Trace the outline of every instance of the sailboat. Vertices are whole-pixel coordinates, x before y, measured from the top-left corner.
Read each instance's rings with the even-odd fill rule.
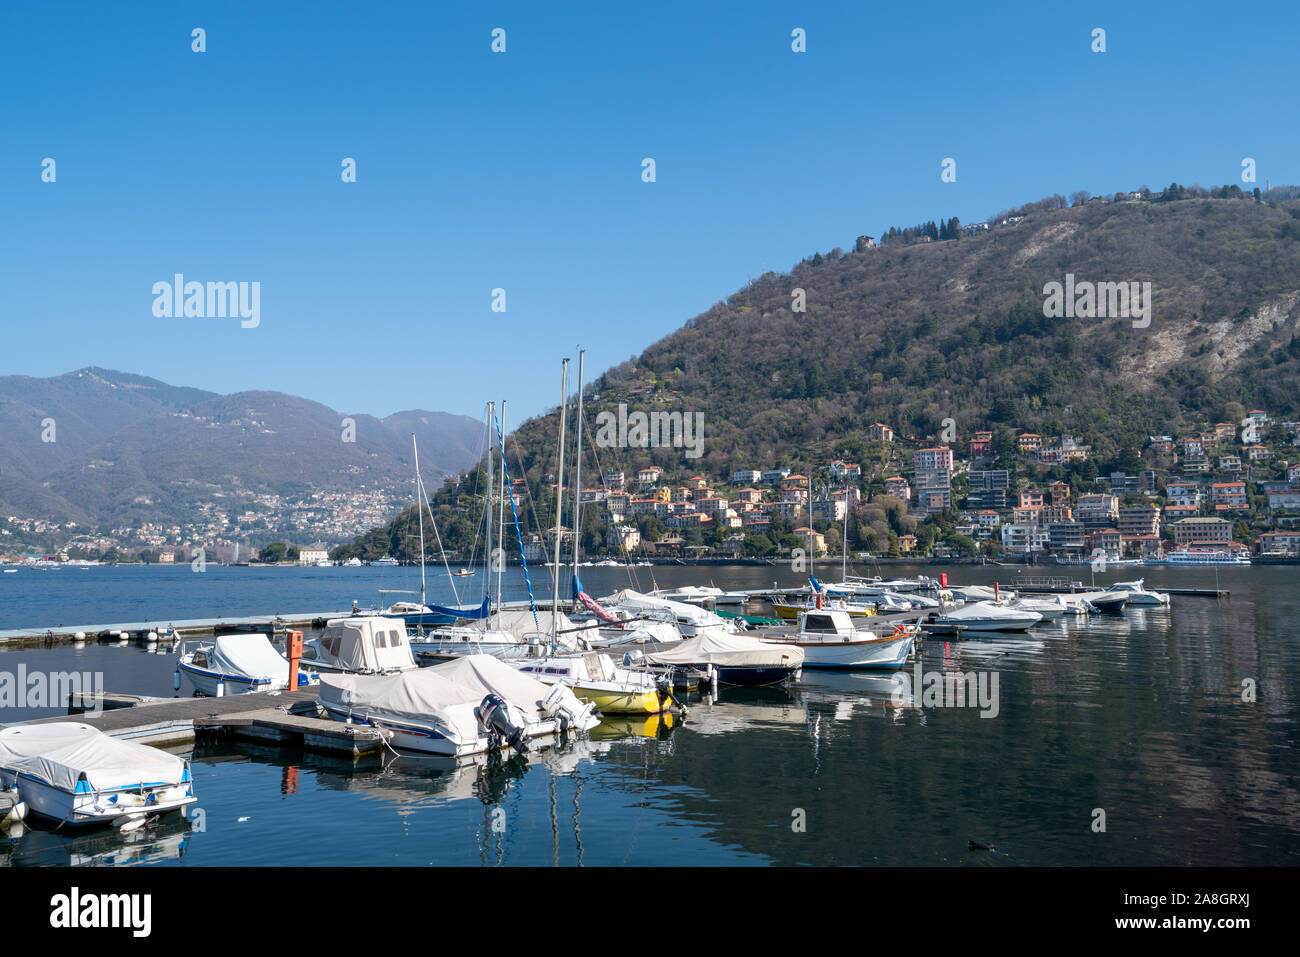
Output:
[[[638,714],[658,714],[679,706],[672,696],[672,675],[657,675],[648,671],[616,667],[609,656],[598,652],[559,654],[553,643],[544,657],[508,657],[507,661],[519,670],[541,681],[567,686],[581,700],[593,704],[603,713]],[[554,563],[553,568],[552,635],[558,634],[563,505],[568,358],[563,361],[557,480]],[[579,577],[582,438],[583,369],[585,350],[579,350],[577,445],[572,513],[574,532],[572,570],[575,607],[581,602],[598,615],[604,610],[582,591]]]
[[[432,520],[432,512],[419,470],[418,451],[415,435],[412,434],[418,519],[419,525],[421,587],[419,603],[404,601],[394,602],[384,614],[401,618],[409,628],[421,629],[432,626],[452,625],[461,620],[487,619],[489,612],[489,604],[486,597],[481,605],[472,607],[461,607],[453,582],[452,589],[458,603],[452,606],[428,605],[427,598],[424,528],[423,517],[427,507]],[[473,575],[472,571],[461,570],[461,575]],[[490,551],[490,523],[489,519],[489,547]],[[395,590],[381,593],[397,593]],[[448,568],[449,577],[453,575]]]

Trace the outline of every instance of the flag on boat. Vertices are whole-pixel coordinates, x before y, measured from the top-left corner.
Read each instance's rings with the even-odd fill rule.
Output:
[[[585,608],[602,621],[613,624],[621,624],[618,618],[612,615],[582,589],[582,585],[579,578],[575,576],[573,582],[573,599],[582,604]]]
[[[814,576],[810,574],[810,582],[813,588],[814,592],[823,592],[823,587],[819,581]]]

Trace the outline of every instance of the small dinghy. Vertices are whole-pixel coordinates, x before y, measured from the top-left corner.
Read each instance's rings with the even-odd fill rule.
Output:
[[[176,810],[195,802],[189,762],[158,749],[110,737],[88,725],[72,722],[55,723],[9,727],[0,730],[0,789],[17,789],[30,812],[64,825],[115,824],[125,830],[141,824],[146,817]]]

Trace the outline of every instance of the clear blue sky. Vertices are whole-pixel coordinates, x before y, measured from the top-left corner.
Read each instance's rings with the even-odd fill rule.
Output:
[[[759,274],[889,227],[955,215],[968,222],[1055,192],[1239,182],[1243,156],[1257,159],[1259,183],[1300,183],[1295,3],[1145,5],[1126,3],[705,4],[689,3],[356,4],[310,3],[7,4],[0,30],[0,374],[50,375],[94,364],[223,392],[280,388],[343,410],[381,415],[414,407],[478,415],[486,398],[509,398],[515,423],[556,403],[559,356],[586,345],[590,374],[628,358]],[[192,280],[261,282],[261,322],[154,318],[151,286],[179,271]],[[957,159],[957,183],[939,181],[942,158]],[[357,159],[357,183],[340,182],[342,158]],[[191,53],[191,28],[206,29],[207,53]],[[507,53],[490,52],[492,28],[507,30]],[[507,313],[490,311],[492,288],[507,289]],[[1106,29],[1107,53],[1090,52],[1092,28]],[[807,30],[807,53],[791,52],[792,28]],[[41,183],[42,158],[56,159],[57,182]],[[641,182],[641,160],[656,159],[657,183]]]

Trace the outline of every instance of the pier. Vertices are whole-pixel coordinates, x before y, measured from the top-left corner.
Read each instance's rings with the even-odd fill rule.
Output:
[[[61,625],[0,631],[0,644],[16,644],[110,640],[103,636],[125,632],[129,640],[144,640],[150,632],[161,635],[171,628],[179,638],[210,637],[221,631],[261,631],[268,634],[281,633],[287,629],[308,630],[323,630],[326,620],[351,616],[349,609],[344,611],[280,614],[268,616],[221,617],[160,621],[151,621],[89,625]]]
[[[385,745],[379,732],[367,726],[342,723],[317,717],[316,688],[305,690],[234,695],[217,698],[160,698],[115,694],[73,694],[69,701],[69,716],[39,719],[26,723],[39,724],[74,720],[91,726],[112,737],[155,746],[191,742],[197,737],[225,736],[274,744],[295,744],[309,750],[354,757],[379,752]]]

